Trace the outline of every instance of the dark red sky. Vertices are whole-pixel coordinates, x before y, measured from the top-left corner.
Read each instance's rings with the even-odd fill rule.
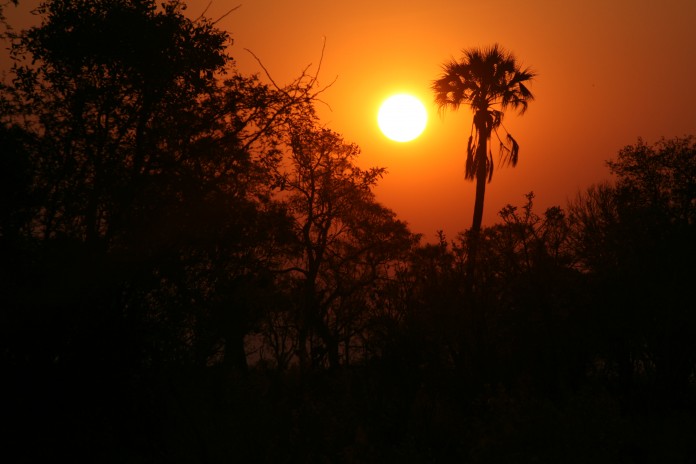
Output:
[[[475,184],[464,180],[464,153],[472,118],[466,107],[439,118],[428,86],[439,74],[441,63],[459,55],[460,49],[499,43],[540,74],[531,88],[537,97],[523,118],[509,113],[503,122],[521,145],[518,168],[499,168],[487,190],[484,225],[497,221],[497,213],[506,203],[521,204],[525,193],[534,190],[540,213],[546,206],[561,205],[594,182],[609,178],[604,161],[641,136],[650,144],[660,138],[696,134],[696,33],[696,0],[593,0],[560,2],[548,0],[473,2],[457,0],[433,0],[418,2],[361,0],[329,2],[325,0],[213,0],[206,15],[217,19],[236,4],[242,6],[218,22],[218,26],[231,32],[235,41],[231,51],[243,73],[261,72],[261,68],[243,48],[249,48],[259,57],[278,82],[288,82],[311,62],[316,70],[324,39],[327,47],[319,79],[326,84],[338,78],[323,98],[331,106],[319,108],[325,124],[362,148],[361,166],[386,166],[389,172],[376,190],[378,199],[431,241],[439,228],[450,237],[470,226]],[[421,97],[431,115],[426,129],[416,141],[401,144],[387,140],[377,128],[376,116],[380,101],[399,90]],[[188,0],[190,16],[199,16],[210,0]],[[18,13],[11,7],[6,14],[12,22]],[[23,10],[38,2],[23,1]]]

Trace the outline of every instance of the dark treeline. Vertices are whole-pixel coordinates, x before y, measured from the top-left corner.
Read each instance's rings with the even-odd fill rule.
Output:
[[[229,37],[208,18],[188,19],[179,3],[142,0],[52,0],[37,8],[42,24],[22,32],[4,28],[14,67],[0,86],[0,257],[3,455],[11,462],[55,462],[60,458],[92,462],[304,462],[308,463],[447,462],[695,462],[696,313],[691,292],[696,258],[696,139],[692,136],[626,146],[608,166],[616,182],[592,186],[567,205],[537,212],[531,192],[522,205],[503,208],[498,224],[479,231],[475,266],[467,266],[470,233],[424,245],[392,211],[376,202],[372,189],[385,170],[357,168],[358,148],[322,126],[313,109],[324,89],[307,70],[287,85],[237,71],[228,53]]]

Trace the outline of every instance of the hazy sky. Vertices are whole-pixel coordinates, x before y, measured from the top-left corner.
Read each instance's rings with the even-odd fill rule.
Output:
[[[324,0],[213,0],[207,15],[215,19],[236,5],[242,6],[218,22],[218,26],[231,32],[235,42],[231,51],[242,73],[262,72],[245,47],[257,54],[277,82],[287,83],[311,63],[316,70],[324,39],[327,45],[319,80],[325,85],[338,78],[323,98],[331,106],[319,108],[324,124],[361,146],[361,166],[385,166],[389,172],[376,190],[378,199],[431,241],[440,228],[450,237],[471,226],[475,184],[464,180],[464,152],[471,125],[471,114],[467,107],[440,117],[433,103],[429,84],[440,75],[440,65],[467,47],[487,46],[497,42],[514,53],[524,66],[531,66],[539,75],[531,87],[536,97],[523,117],[508,112],[503,123],[520,144],[520,160],[517,168],[497,168],[486,195],[484,226],[498,221],[497,213],[506,203],[521,204],[525,193],[534,190],[540,214],[546,206],[561,205],[594,182],[609,178],[604,162],[640,136],[650,143],[661,138],[696,134],[696,0],[671,0],[495,1],[431,0],[423,1],[379,0],[328,1]],[[400,90],[420,96],[431,114],[427,129],[417,140],[402,144],[385,139],[376,125],[376,113],[381,100]],[[190,16],[198,16],[210,0],[189,0]],[[497,161],[497,141],[492,148]]]

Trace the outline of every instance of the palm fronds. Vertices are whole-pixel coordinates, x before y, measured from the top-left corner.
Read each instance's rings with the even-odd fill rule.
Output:
[[[519,146],[515,139],[508,133],[507,136],[507,140],[511,143],[512,147],[510,151],[509,158],[509,162],[514,168],[517,164],[518,160],[519,149]]]
[[[473,141],[473,137],[474,136],[470,135],[468,140],[467,149],[467,155],[465,169],[465,179],[471,180],[475,177],[474,162],[474,147],[472,143]]]
[[[514,55],[497,44],[484,48],[472,48],[463,50],[460,60],[451,59],[442,66],[442,75],[432,83],[436,103],[441,113],[448,109],[456,110],[462,105],[468,105],[474,114],[475,138],[470,137],[467,145],[466,178],[472,181],[476,176],[478,163],[485,162],[488,182],[492,179],[493,169],[493,162],[490,150],[477,154],[479,145],[486,145],[492,132],[496,133],[501,124],[506,108],[517,109],[521,115],[527,110],[528,103],[535,98],[531,91],[525,84],[532,80],[537,74],[529,68],[522,68]],[[516,140],[508,134],[505,144],[501,139],[500,154],[503,164],[509,164],[515,167],[518,161],[519,146]]]

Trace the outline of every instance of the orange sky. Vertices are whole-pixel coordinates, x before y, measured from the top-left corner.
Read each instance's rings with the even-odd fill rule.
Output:
[[[262,72],[259,66],[243,48],[249,48],[260,58],[278,83],[288,82],[310,63],[317,64],[325,37],[327,46],[319,81],[327,84],[338,78],[323,96],[331,108],[319,108],[325,124],[362,148],[361,166],[385,166],[389,172],[376,190],[377,198],[430,242],[440,228],[451,238],[471,225],[475,184],[464,180],[464,151],[472,119],[467,107],[439,118],[428,86],[440,74],[440,63],[459,55],[461,48],[499,43],[540,74],[531,87],[537,97],[522,118],[510,112],[503,122],[521,146],[518,167],[497,169],[486,195],[484,226],[498,221],[497,212],[507,203],[522,205],[524,193],[534,190],[539,214],[549,205],[564,205],[581,190],[609,176],[604,161],[641,136],[650,144],[660,138],[696,134],[696,0],[595,0],[573,1],[529,0],[500,0],[496,2],[453,0],[404,1],[400,0],[361,0],[343,1],[309,0],[214,0],[206,15],[215,19],[239,3],[242,7],[219,21],[218,26],[231,32],[235,42],[231,51],[242,73]],[[427,129],[416,141],[401,144],[387,140],[377,128],[376,115],[380,102],[394,92],[409,92],[421,98],[431,114]],[[203,12],[209,0],[187,1],[193,17]],[[10,7],[6,13],[11,21],[14,13]]]

